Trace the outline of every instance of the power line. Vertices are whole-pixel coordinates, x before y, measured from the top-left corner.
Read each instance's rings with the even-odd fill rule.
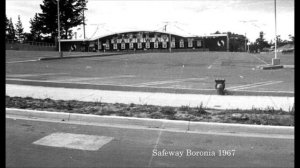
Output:
[[[176,25],[174,25],[176,28],[182,31],[183,31],[188,34],[192,36],[197,36],[193,34],[189,32],[188,32],[181,28]]]

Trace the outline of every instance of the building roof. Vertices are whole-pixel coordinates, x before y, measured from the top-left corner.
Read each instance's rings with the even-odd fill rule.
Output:
[[[223,37],[228,35],[226,34],[215,34],[200,36],[195,36],[191,37],[175,34],[171,32],[152,31],[143,30],[139,31],[135,31],[118,32],[104,35],[91,38],[83,39],[61,39],[61,42],[66,42],[83,41],[94,41],[98,39],[110,36],[117,34],[135,33],[139,32],[160,33],[165,34],[169,34],[181,37],[189,38],[200,37]]]

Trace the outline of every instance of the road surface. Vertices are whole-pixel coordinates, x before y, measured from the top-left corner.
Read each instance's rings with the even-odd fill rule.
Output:
[[[68,124],[63,122],[45,121],[10,118],[6,118],[6,166],[9,167],[294,167],[294,139],[238,136],[232,136],[183,132],[178,132],[166,131],[162,129],[155,130],[151,129],[137,129],[117,127],[76,124]]]

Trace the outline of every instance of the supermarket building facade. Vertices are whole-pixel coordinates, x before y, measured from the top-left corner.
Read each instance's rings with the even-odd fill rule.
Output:
[[[170,34],[165,32],[149,31],[132,31],[126,32],[116,33],[104,36],[91,39],[78,39],[61,40],[61,51],[96,51],[101,52],[112,51],[116,52],[117,51],[184,51],[229,51],[233,52],[238,51],[245,51],[246,47],[246,37],[242,35],[233,34],[229,33],[223,34],[214,34],[206,36],[197,36],[187,37],[174,34]]]

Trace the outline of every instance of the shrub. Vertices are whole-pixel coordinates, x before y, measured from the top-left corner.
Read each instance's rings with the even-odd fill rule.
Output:
[[[168,115],[172,115],[176,114],[175,108],[174,107],[164,106],[166,107],[162,107],[160,111],[162,114]]]
[[[161,113],[159,112],[155,112],[150,114],[150,118],[159,119],[164,117],[165,116]]]
[[[190,109],[190,107],[186,105],[187,106],[182,106],[178,109],[181,111],[189,111]]]

